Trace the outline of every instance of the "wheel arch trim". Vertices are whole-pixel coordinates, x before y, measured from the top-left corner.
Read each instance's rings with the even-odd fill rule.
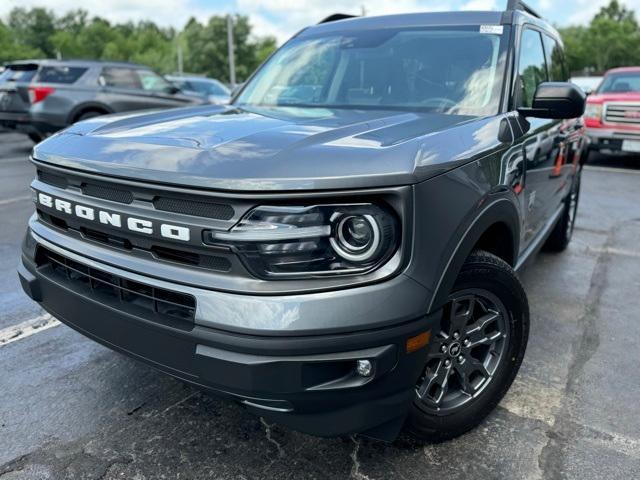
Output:
[[[513,200],[505,196],[491,200],[469,223],[466,228],[462,225],[459,230],[464,231],[447,257],[447,261],[442,268],[427,311],[431,312],[444,304],[464,263],[484,234],[493,226],[501,223],[505,225],[511,233],[511,260],[510,264],[513,268],[518,260],[521,218],[517,208]],[[492,198],[488,196],[484,200]]]
[[[107,112],[105,114],[114,113],[114,110],[105,104],[99,102],[92,101],[88,102],[84,102],[74,107],[68,115],[67,120],[67,124],[70,125],[76,122],[78,116],[85,112],[90,111],[101,110]]]

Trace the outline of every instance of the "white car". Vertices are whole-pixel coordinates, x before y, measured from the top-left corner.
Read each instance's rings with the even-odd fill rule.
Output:
[[[570,79],[570,81],[578,86],[588,95],[594,92],[599,86],[602,81],[603,77],[601,76],[585,76],[583,77],[575,77]]]

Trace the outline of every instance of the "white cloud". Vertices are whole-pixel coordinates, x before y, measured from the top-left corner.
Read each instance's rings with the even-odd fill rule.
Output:
[[[426,7],[418,0],[369,0],[361,3],[355,2],[350,3],[345,7],[345,0],[310,0],[294,2],[290,0],[237,0],[238,11],[250,15],[257,35],[268,34],[275,36],[281,43],[306,26],[314,24],[333,13],[343,13],[360,15],[364,6],[366,15],[370,16],[412,12],[446,10],[451,8],[451,0],[444,0],[430,3]]]
[[[570,24],[587,24],[600,9],[610,3],[610,0],[575,0],[577,4],[575,8],[575,13],[569,16],[567,23]],[[637,13],[640,9],[640,0],[622,0],[621,3],[628,9],[635,11]]]
[[[462,5],[461,10],[480,11],[489,11],[498,9],[496,0],[471,0],[466,3]]]
[[[80,8],[87,10],[91,16],[100,16],[112,22],[121,22],[147,20],[151,20],[162,26],[171,26],[180,28],[193,16],[202,20],[213,14],[229,12],[214,6],[206,8],[195,8],[190,0],[84,0],[80,2],[76,0],[56,0],[52,2],[44,0],[0,0],[0,18],[4,18],[13,8],[18,7],[30,8],[35,7],[42,7],[53,10],[58,15],[64,14],[71,10],[76,10]]]

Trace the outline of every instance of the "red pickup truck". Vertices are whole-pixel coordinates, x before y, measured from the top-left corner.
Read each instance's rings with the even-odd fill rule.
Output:
[[[640,153],[640,67],[627,67],[613,69],[608,71],[598,89],[587,100],[587,105],[584,117],[588,136],[591,142],[590,149],[607,153],[625,153],[636,154]]]

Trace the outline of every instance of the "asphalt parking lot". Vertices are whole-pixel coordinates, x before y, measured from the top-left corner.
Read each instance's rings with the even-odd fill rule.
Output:
[[[147,367],[98,345],[47,316],[21,292],[15,272],[22,235],[32,208],[28,187],[33,171],[27,159],[32,143],[14,134],[0,134],[0,391],[0,479],[154,479],[351,478],[363,480],[436,478],[459,479],[640,479],[640,161],[613,162],[603,159],[584,172],[581,202],[574,239],[568,251],[558,255],[542,254],[521,274],[531,303],[532,325],[529,346],[520,375],[500,406],[481,427],[457,440],[437,445],[418,445],[404,438],[392,446],[359,438],[318,439],[269,424],[236,406],[210,397]]]

